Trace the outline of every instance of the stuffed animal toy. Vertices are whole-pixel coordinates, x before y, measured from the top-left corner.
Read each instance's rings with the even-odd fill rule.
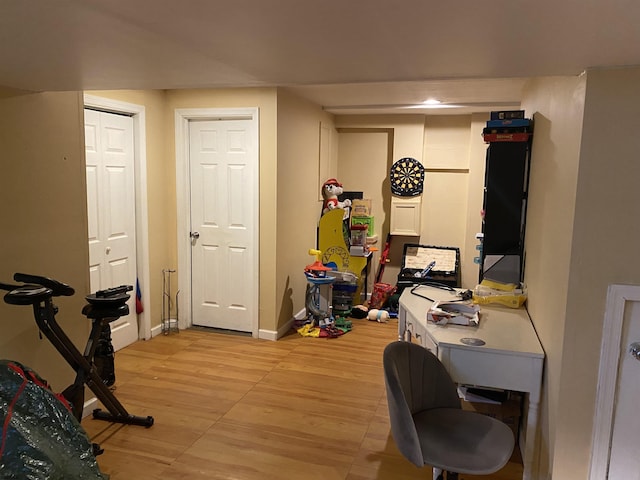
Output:
[[[370,309],[367,315],[368,320],[380,322],[378,323],[386,323],[389,321],[390,317],[389,312],[385,310],[374,309]]]
[[[339,208],[344,209],[351,206],[351,200],[346,199],[342,202],[338,201],[338,196],[343,193],[343,188],[341,183],[334,178],[330,178],[322,185],[323,208],[322,213],[324,214],[334,209]]]

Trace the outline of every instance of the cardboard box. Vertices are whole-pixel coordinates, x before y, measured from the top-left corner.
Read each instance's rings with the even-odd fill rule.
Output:
[[[525,110],[511,110],[509,111],[492,111],[490,115],[490,120],[500,120],[521,119],[525,119]]]
[[[509,399],[500,404],[473,402],[469,402],[461,399],[461,402],[463,410],[474,411],[497,419],[501,421],[511,428],[517,444],[521,412],[521,403],[522,398],[520,394],[512,394]]]
[[[352,217],[367,217],[371,216],[372,208],[372,199],[352,199],[351,211]]]
[[[529,126],[501,126],[497,127],[493,126],[488,126],[483,129],[483,135],[494,134],[500,134],[523,133],[532,133],[533,129]]]
[[[499,128],[504,127],[531,127],[531,120],[522,118],[523,119],[515,119],[495,120],[491,120],[487,121],[486,126],[489,127]]]
[[[508,134],[483,134],[483,138],[485,143],[501,142],[527,142],[530,138],[532,133],[512,133]]]

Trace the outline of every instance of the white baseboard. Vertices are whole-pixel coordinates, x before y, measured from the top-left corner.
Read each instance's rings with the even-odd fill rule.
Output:
[[[279,335],[278,331],[261,329],[258,332],[258,338],[261,339],[276,341],[279,337]]]
[[[291,329],[295,320],[299,320],[305,318],[306,314],[306,310],[302,309],[292,318],[288,322],[282,326],[276,331],[272,330],[260,329],[258,334],[258,338],[276,341],[288,333]]]
[[[93,397],[90,399],[85,401],[83,406],[83,410],[82,417],[83,418],[87,417],[91,415],[95,409],[99,408],[97,398]]]
[[[294,321],[304,319],[306,315],[306,310],[302,309],[297,313],[285,324],[276,330],[259,329],[257,338],[275,341],[287,334],[292,327]],[[161,324],[151,328],[151,337],[154,337],[163,333]],[[170,324],[172,328],[176,327],[173,318]]]
[[[159,335],[163,333],[162,328],[162,324],[156,326],[151,329],[151,336],[153,337]],[[173,332],[176,327],[178,321],[175,319],[171,319],[170,318],[169,323],[170,328]]]

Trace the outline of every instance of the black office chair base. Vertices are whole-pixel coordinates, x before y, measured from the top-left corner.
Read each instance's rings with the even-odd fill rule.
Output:
[[[100,445],[96,443],[92,443],[92,448],[94,456],[96,456],[96,457],[104,453],[104,449],[100,447]]]
[[[437,480],[447,480],[458,480],[458,473],[453,472],[442,472],[437,478]],[[446,477],[444,476],[445,474],[446,473]]]
[[[93,418],[95,419],[118,423],[148,427],[151,427],[154,423],[154,419],[152,416],[142,417],[129,414],[124,416],[120,415],[115,415],[100,409],[94,409],[93,412]]]

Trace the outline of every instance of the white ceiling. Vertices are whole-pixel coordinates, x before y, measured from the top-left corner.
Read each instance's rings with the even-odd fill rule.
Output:
[[[448,103],[468,105],[466,109],[451,109],[446,113],[504,108],[517,105],[524,80],[531,76],[577,75],[589,67],[640,65],[640,2],[632,0],[493,0],[485,3],[475,0],[93,0],[1,0],[0,5],[0,83],[6,95],[16,89],[36,91],[57,90],[205,88],[239,86],[286,86],[337,113],[423,112],[405,107],[435,97]]]

